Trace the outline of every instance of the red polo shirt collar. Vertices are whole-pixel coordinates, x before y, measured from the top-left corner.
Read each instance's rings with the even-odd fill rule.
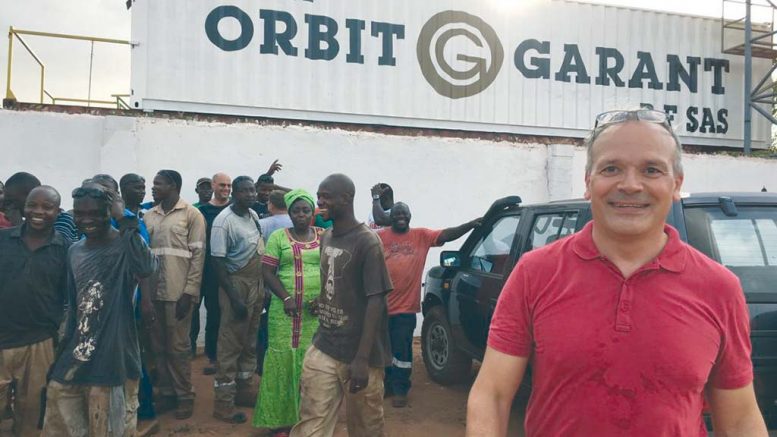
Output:
[[[660,254],[653,260],[646,264],[643,268],[662,268],[668,271],[677,273],[681,272],[685,269],[687,256],[687,249],[684,243],[680,240],[678,231],[670,225],[664,224],[664,232],[668,237],[666,244]],[[581,258],[585,260],[591,260],[603,257],[593,241],[592,232],[594,224],[592,221],[585,225],[583,229],[576,235],[573,245],[574,252]]]

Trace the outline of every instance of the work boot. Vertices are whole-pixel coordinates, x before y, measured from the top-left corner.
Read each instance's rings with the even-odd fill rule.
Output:
[[[205,367],[203,369],[203,374],[206,375],[212,375],[216,374],[217,370],[217,365],[215,360],[209,360],[209,364]]]
[[[226,401],[214,401],[214,408],[213,417],[225,422],[235,424],[243,423],[247,421],[247,417],[243,412],[235,410],[233,403]]]
[[[193,409],[194,399],[189,400],[179,400],[178,405],[175,411],[175,418],[179,420],[189,419],[193,414]]]
[[[254,408],[257,400],[258,391],[253,382],[253,377],[248,379],[236,379],[236,386],[235,405],[243,407]]]
[[[174,395],[160,395],[156,397],[154,402],[155,412],[158,414],[163,414],[170,411],[173,411],[178,405],[177,397]]]

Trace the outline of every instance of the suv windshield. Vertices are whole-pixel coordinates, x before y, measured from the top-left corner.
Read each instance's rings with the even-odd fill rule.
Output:
[[[739,277],[745,292],[777,295],[777,206],[773,207],[761,206],[757,207],[737,206],[737,215],[728,217],[718,206],[704,206],[685,209],[685,216],[689,243],[704,253],[727,267]]]

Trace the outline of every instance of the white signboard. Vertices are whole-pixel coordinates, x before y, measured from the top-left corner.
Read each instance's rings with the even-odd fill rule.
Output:
[[[719,20],[557,0],[389,0],[232,0],[163,1],[137,0],[133,5],[132,105],[147,110],[170,110],[372,124],[573,137],[583,137],[598,113],[613,109],[651,105],[672,115],[672,124],[686,144],[741,146],[743,131],[743,57],[721,54]],[[754,111],[753,136],[755,147],[769,145],[770,124]],[[753,63],[756,75],[765,75],[770,63],[758,59]]]

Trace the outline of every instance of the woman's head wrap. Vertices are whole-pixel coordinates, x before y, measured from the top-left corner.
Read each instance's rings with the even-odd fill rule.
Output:
[[[315,209],[315,202],[313,196],[303,189],[296,189],[291,191],[290,191],[284,195],[284,200],[286,205],[289,210],[294,202],[301,199],[306,201],[310,204],[311,208]]]

